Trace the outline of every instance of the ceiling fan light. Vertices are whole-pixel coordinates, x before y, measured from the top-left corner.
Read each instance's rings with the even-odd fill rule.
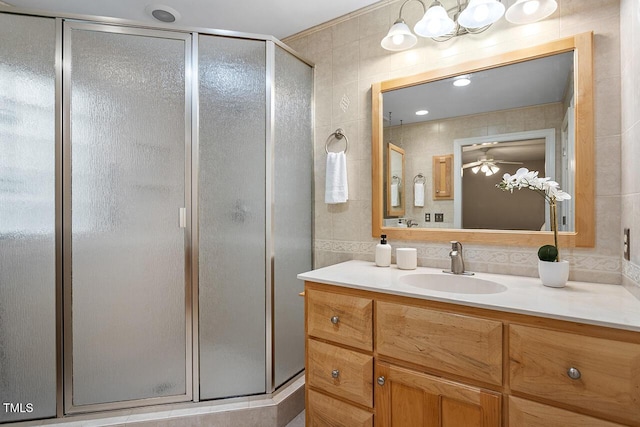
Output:
[[[506,20],[514,24],[526,24],[536,22],[546,18],[555,12],[558,6],[556,0],[518,0],[511,6],[510,6],[505,15]]]
[[[455,22],[449,17],[447,12],[439,2],[435,2],[426,12],[421,20],[417,22],[414,28],[414,32],[421,37],[439,37],[450,33],[455,28]]]
[[[471,0],[465,9],[461,13],[458,18],[458,23],[465,28],[471,28],[471,29],[484,27],[492,24],[501,18],[505,12],[505,8],[503,4],[496,0]]]
[[[480,170],[480,166],[476,166],[472,168],[471,171],[475,174],[477,174]]]
[[[402,18],[399,18],[390,29],[386,36],[381,40],[381,46],[385,49],[391,51],[401,51],[413,47],[417,42],[417,37],[411,33],[410,29]]]
[[[498,173],[497,172],[501,169],[495,165],[493,165],[490,167],[492,174]]]

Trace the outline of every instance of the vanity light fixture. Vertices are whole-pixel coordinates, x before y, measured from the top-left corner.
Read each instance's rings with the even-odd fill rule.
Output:
[[[517,0],[515,4],[512,5],[506,13],[505,18],[510,22],[516,24],[525,24],[535,22],[543,19],[551,15],[557,8],[557,2],[554,0]]]
[[[415,112],[416,115],[421,116],[427,115],[430,112],[427,110],[419,110]]]
[[[500,19],[504,15],[505,9],[504,5],[498,1],[494,0],[471,0],[467,6],[460,14],[458,18],[458,24],[466,28],[478,29],[492,24]]]
[[[466,34],[477,34],[486,30],[504,15],[507,21],[516,24],[526,24],[541,20],[551,15],[557,8],[557,2],[553,0],[518,0],[505,11],[505,5],[499,0],[456,0],[456,5],[448,9],[444,7],[440,0],[433,0],[427,9],[423,0],[405,0],[401,5],[398,18],[380,43],[384,49],[392,51],[401,51],[413,47],[417,42],[417,36],[428,38],[442,43],[454,37]],[[413,1],[420,2],[424,15],[415,25],[412,33],[402,16],[403,10],[406,4]]]

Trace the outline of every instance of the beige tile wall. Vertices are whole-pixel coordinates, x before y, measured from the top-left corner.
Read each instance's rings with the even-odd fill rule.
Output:
[[[640,298],[640,169],[639,165],[640,161],[640,54],[637,47],[640,42],[640,2],[636,0],[622,0],[620,13],[621,21],[621,89],[622,93],[621,100],[622,105],[621,124],[621,159],[622,228],[631,228],[631,261],[622,260],[623,282],[634,294]]]
[[[421,38],[415,47],[405,52],[394,53],[383,50],[379,43],[397,17],[402,1],[381,1],[366,10],[309,30],[284,40],[289,45],[316,64],[315,117],[315,266],[320,267],[350,259],[372,260],[376,239],[371,236],[371,161],[371,116],[370,85],[374,82],[421,72],[538,44],[587,31],[595,33],[595,115],[596,153],[598,160],[595,172],[596,186],[596,247],[591,249],[564,250],[565,258],[572,262],[571,279],[621,284],[621,178],[620,174],[621,130],[620,4],[618,0],[558,0],[559,8],[550,18],[535,24],[516,26],[502,20],[483,34],[460,37],[443,43]],[[472,270],[536,276],[536,248],[465,245],[467,267]],[[325,157],[324,148],[327,137],[340,126],[349,137],[348,167],[350,200],[345,204],[328,206],[324,202]],[[389,242],[394,246],[418,247],[420,265],[445,267],[449,264],[447,244],[431,242]],[[422,13],[418,2],[411,2],[405,7],[403,16],[409,25],[413,25]],[[636,213],[640,203],[636,187],[634,199],[626,204],[636,203]],[[636,172],[628,181],[640,182]],[[637,103],[640,96],[631,98]]]

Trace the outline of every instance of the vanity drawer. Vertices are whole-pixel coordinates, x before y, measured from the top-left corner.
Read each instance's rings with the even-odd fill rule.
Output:
[[[517,325],[511,325],[509,334],[510,380],[511,390],[538,396],[551,401],[574,406],[618,419],[631,420],[635,425],[640,424],[640,344],[636,344]],[[577,378],[572,380],[570,374]]]
[[[315,290],[308,288],[305,292],[307,299],[307,333],[311,336],[328,340],[369,351],[372,351],[373,340],[372,335],[372,319],[373,303],[372,299],[363,298]]]
[[[310,390],[308,392],[308,403],[306,407],[308,426],[313,427],[373,427],[373,414],[364,410],[327,396],[321,393]]]
[[[376,332],[377,342],[376,347],[379,354],[414,363],[441,371],[497,385],[502,385],[502,322],[422,308],[378,301],[376,307]]]
[[[514,427],[622,427],[622,425],[598,419],[542,404],[514,397],[509,397],[509,426]]]
[[[307,347],[308,356],[307,376],[309,385],[340,397],[344,398],[371,408],[373,404],[373,357],[355,351],[349,350],[314,340],[308,340]]]

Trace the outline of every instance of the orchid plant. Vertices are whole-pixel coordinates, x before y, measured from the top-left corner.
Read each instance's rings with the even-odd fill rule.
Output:
[[[526,168],[521,168],[516,171],[515,176],[505,173],[501,182],[495,185],[504,191],[509,191],[513,193],[514,188],[519,190],[524,188],[532,190],[541,195],[550,206],[551,228],[554,234],[554,245],[545,245],[540,248],[538,252],[539,259],[545,261],[559,261],[558,238],[557,224],[556,203],[565,200],[571,199],[570,195],[559,188],[559,184],[548,177],[538,177],[539,171],[530,171]]]

